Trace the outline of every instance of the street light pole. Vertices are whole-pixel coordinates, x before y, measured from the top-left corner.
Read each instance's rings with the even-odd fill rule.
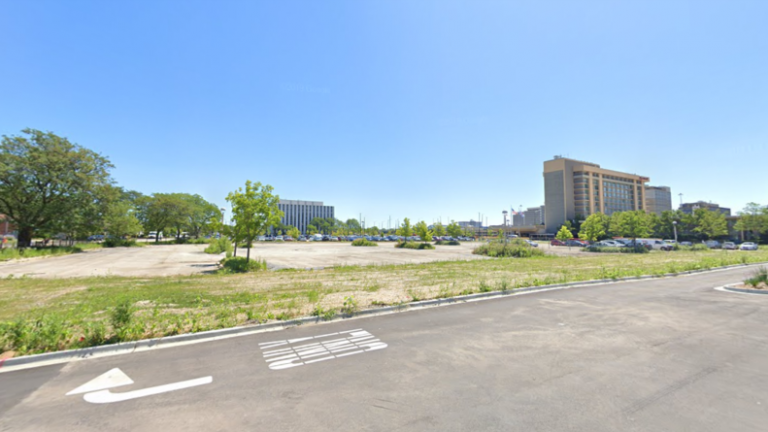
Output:
[[[678,240],[676,227],[677,223],[677,221],[673,221],[673,225],[674,235],[675,244],[677,244],[677,240]]]

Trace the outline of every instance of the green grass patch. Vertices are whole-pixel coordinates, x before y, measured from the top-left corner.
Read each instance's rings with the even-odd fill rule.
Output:
[[[258,259],[251,259],[249,260],[244,257],[229,257],[221,260],[222,268],[219,272],[224,273],[245,273],[249,272],[262,271],[267,269],[267,265],[266,261]]]
[[[519,239],[509,241],[495,240],[479,246],[473,250],[473,254],[489,256],[490,257],[506,257],[525,258],[545,256],[545,253],[541,250],[528,244],[524,241]]]
[[[434,245],[429,243],[407,242],[398,242],[393,246],[396,248],[412,249],[421,250],[431,250],[435,249]]]
[[[768,288],[768,268],[762,267],[755,271],[752,276],[744,281],[745,284],[757,288],[764,287]]]
[[[10,248],[0,249],[0,261],[25,258],[44,257],[57,256],[83,252],[85,250],[102,248],[102,245],[97,243],[86,243],[68,247],[53,247],[31,248]]]
[[[590,246],[583,249],[584,251],[596,253],[637,253],[641,254],[650,252],[649,249],[643,246],[629,247],[617,247],[595,246]]]
[[[378,246],[377,242],[370,241],[364,238],[358,238],[351,242],[352,247],[353,246],[363,246],[365,247]]]

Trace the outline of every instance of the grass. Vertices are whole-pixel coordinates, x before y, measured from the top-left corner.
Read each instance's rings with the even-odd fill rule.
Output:
[[[223,238],[218,239],[214,239],[210,240],[209,246],[204,249],[204,252],[210,254],[219,254],[226,251],[226,256],[230,257],[234,249],[232,243],[229,239]]]
[[[489,291],[513,291],[517,288],[567,282],[649,275],[657,275],[746,263],[768,262],[768,248],[755,251],[652,252],[647,254],[583,254],[571,256],[536,256],[526,259],[502,258],[400,265],[346,266],[311,271],[305,270],[145,278],[139,277],[99,277],[56,279],[10,278],[0,279],[0,352],[13,351],[15,355],[38,353],[215,329],[313,315],[326,319],[382,305],[405,305],[409,302]]]
[[[435,245],[444,245],[457,246],[462,244],[458,241],[454,240],[449,241],[445,240],[440,240],[435,242]]]
[[[637,253],[641,254],[646,253],[650,253],[649,249],[643,246],[629,247],[617,247],[595,246],[590,246],[583,249],[587,252],[600,253]]]
[[[0,249],[0,261],[5,261],[15,259],[57,256],[83,252],[84,250],[97,249],[103,247],[100,243],[84,243],[69,247],[55,247],[33,248],[25,248],[21,249],[15,248],[10,248]]]
[[[429,243],[407,242],[402,241],[397,243],[393,246],[396,248],[412,249],[421,250],[430,250],[435,249],[434,245]]]
[[[378,246],[377,242],[370,241],[364,238],[358,238],[351,242],[352,247],[353,246],[362,246],[369,247]]]
[[[755,288],[761,288],[765,287],[768,288],[768,268],[764,267],[761,267],[749,278],[744,281],[745,285],[749,285]]]
[[[473,254],[484,255],[491,257],[506,257],[525,258],[545,256],[545,253],[541,250],[530,245],[524,241],[519,239],[509,241],[503,241],[495,240],[481,245],[473,250]]]

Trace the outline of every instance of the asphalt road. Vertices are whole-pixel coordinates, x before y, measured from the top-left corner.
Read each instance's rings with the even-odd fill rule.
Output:
[[[293,328],[288,330],[0,374],[0,431],[324,431],[328,430],[485,431],[766,431],[768,420],[768,296],[718,292],[711,288],[740,280],[752,270],[738,269],[701,275],[545,292],[389,315]],[[97,405],[84,399],[103,401],[110,393],[64,396],[68,392],[115,367],[121,369],[135,384],[114,388],[110,392],[135,399]],[[142,389],[209,377],[192,387],[142,397]],[[334,334],[339,334],[280,345],[274,341]]]

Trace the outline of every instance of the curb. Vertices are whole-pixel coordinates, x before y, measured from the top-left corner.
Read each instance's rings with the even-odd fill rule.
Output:
[[[739,293],[754,295],[768,295],[768,290],[747,289],[737,288],[733,285],[727,285],[715,288],[716,290],[721,291],[725,291]]]
[[[305,324],[323,324],[346,320],[450,305],[546,291],[613,284],[623,282],[683,276],[702,273],[723,271],[731,269],[765,265],[767,263],[753,263],[751,264],[740,264],[710,269],[695,270],[661,275],[648,275],[611,279],[603,279],[519,288],[506,291],[495,291],[438,299],[427,300],[359,311],[352,316],[342,316],[329,320],[324,320],[319,317],[305,317],[286,321],[237,327],[186,334],[71,350],[17,357],[0,360],[0,374],[20,370],[93,358],[112,356],[185,345],[281,330]],[[722,290],[743,292],[750,294],[768,294],[768,292],[756,293],[725,286]]]

